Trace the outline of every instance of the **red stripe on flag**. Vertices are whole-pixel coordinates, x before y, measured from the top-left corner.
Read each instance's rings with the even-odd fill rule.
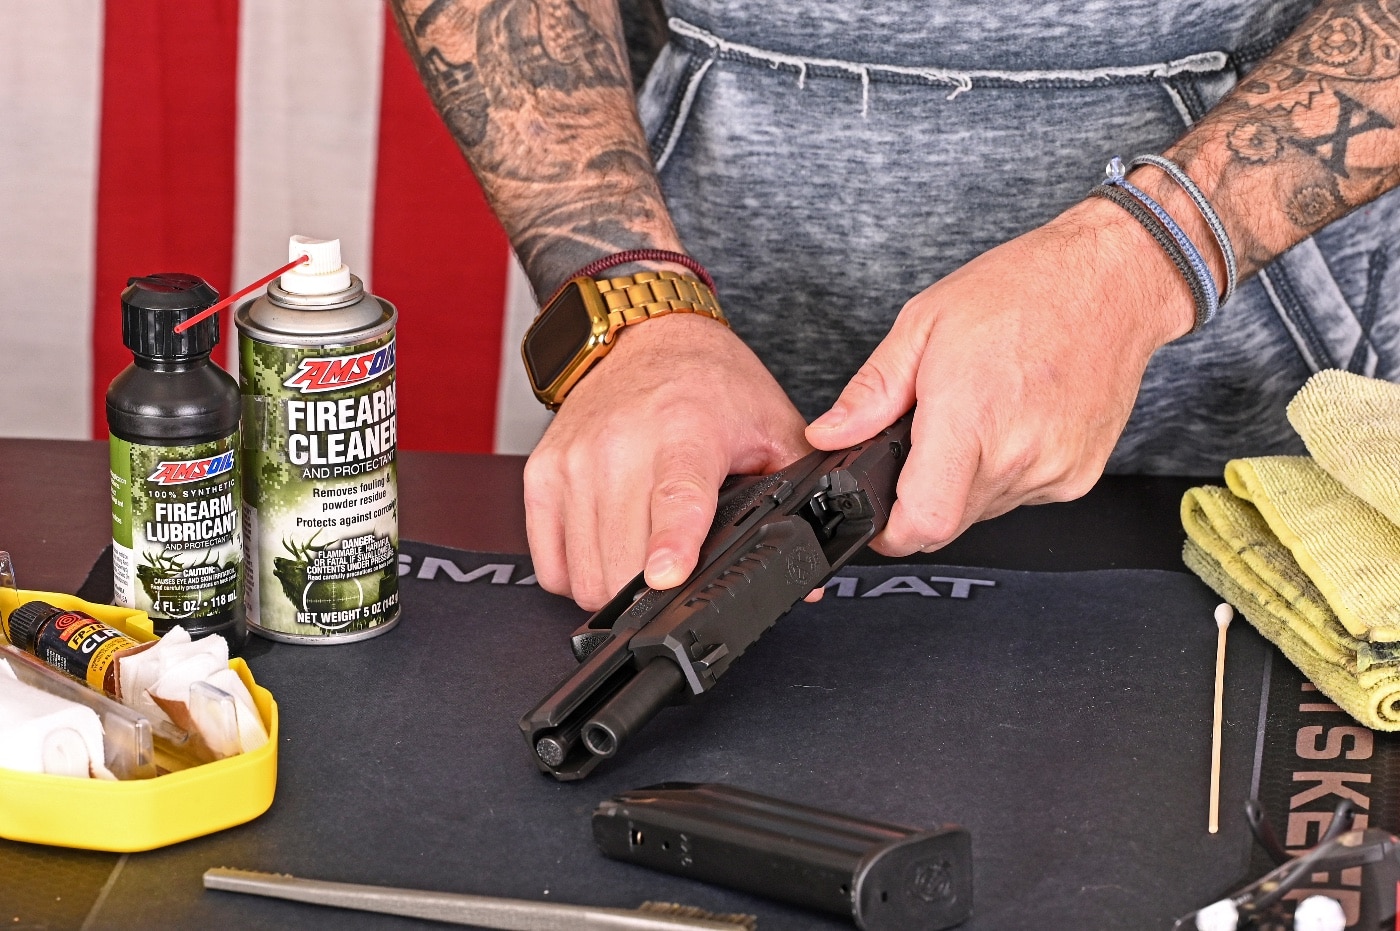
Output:
[[[159,0],[148,3],[106,3],[105,14],[97,213],[93,363],[93,436],[106,437],[104,399],[108,384],[132,359],[121,342],[120,294],[129,276],[170,271],[190,272],[204,278],[223,294],[230,286],[234,237],[238,0]]]
[[[490,452],[493,446],[501,341],[505,312],[508,241],[422,85],[389,14],[385,41],[373,234],[372,287],[401,311],[398,337],[399,441],[404,448],[444,451]]]

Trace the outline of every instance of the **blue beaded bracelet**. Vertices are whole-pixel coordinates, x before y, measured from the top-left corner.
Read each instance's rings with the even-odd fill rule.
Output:
[[[1180,166],[1165,157],[1153,154],[1145,154],[1135,157],[1128,165],[1129,170],[1140,165],[1150,165],[1164,172],[1183,189],[1192,200],[1214,237],[1226,267],[1226,281],[1220,291],[1219,305],[1223,306],[1234,293],[1238,280],[1238,265],[1231,241],[1220,217],[1202,191]]]
[[[1120,187],[1102,184],[1089,191],[1090,196],[1099,197],[1112,201],[1132,216],[1159,245],[1181,274],[1191,295],[1193,307],[1198,308],[1204,304],[1203,285],[1193,273],[1186,255],[1160,221],[1143,205]]]
[[[1219,290],[1201,252],[1161,205],[1126,179],[1126,170],[1121,158],[1115,156],[1107,165],[1105,184],[1120,188],[1142,204],[1158,219],[1180,247],[1186,257],[1192,274],[1195,278],[1197,286],[1191,289],[1195,298],[1195,323],[1192,331],[1200,329],[1213,318],[1219,307]]]

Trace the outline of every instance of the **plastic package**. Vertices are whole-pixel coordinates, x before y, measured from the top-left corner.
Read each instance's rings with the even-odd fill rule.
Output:
[[[268,735],[268,742],[257,750],[149,778],[112,781],[68,778],[0,769],[0,797],[26,799],[25,805],[0,805],[0,837],[20,841],[117,852],[148,850],[218,831],[255,819],[269,808],[275,795],[279,713],[272,694],[257,684],[242,659],[232,659],[228,665],[249,690]],[[69,594],[17,590],[0,583],[0,612],[10,612],[21,603],[38,599],[62,608],[84,611],[141,642],[155,639],[150,620],[144,612],[87,602]],[[156,762],[159,767],[165,741],[156,741]],[[20,663],[11,663],[18,676]]]
[[[190,712],[192,719],[200,724],[200,733],[215,757],[220,759],[236,755],[241,752],[236,717],[236,702],[232,695],[204,681],[197,681],[191,684],[189,691]]]
[[[150,720],[91,688],[48,667],[34,657],[11,645],[0,645],[0,659],[4,660],[20,682],[71,702],[88,707],[97,714],[103,729],[104,764],[119,780],[155,778],[156,772],[152,724]]]

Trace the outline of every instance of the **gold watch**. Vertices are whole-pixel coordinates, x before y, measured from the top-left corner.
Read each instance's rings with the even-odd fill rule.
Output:
[[[534,393],[550,410],[557,410],[568,392],[597,361],[610,351],[621,328],[670,313],[697,313],[729,325],[711,289],[697,278],[663,270],[598,280],[579,276],[567,282],[543,308],[522,340],[522,355]]]

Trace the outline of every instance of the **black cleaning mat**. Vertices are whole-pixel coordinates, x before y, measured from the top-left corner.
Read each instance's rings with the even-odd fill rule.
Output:
[[[277,801],[263,818],[227,832],[127,859],[89,927],[428,927],[423,923],[198,890],[203,869],[218,865],[292,873],[313,878],[622,907],[654,899],[759,915],[762,931],[850,928],[850,922],[607,860],[594,849],[588,816],[599,801],[620,791],[668,780],[717,781],[861,817],[921,827],[956,821],[972,832],[975,867],[974,916],[967,929],[1166,929],[1177,916],[1225,892],[1246,875],[1250,845],[1240,815],[1254,761],[1266,645],[1242,622],[1230,630],[1222,833],[1206,833],[1216,598],[1191,575],[1150,571],[1035,573],[922,566],[847,567],[822,604],[797,606],[737,664],[713,693],[684,708],[668,709],[587,781],[562,785],[537,771],[516,722],[572,668],[567,638],[584,612],[534,586],[527,559],[404,544],[404,620],[382,638],[329,648],[250,642],[250,666],[281,705],[282,737]]]

